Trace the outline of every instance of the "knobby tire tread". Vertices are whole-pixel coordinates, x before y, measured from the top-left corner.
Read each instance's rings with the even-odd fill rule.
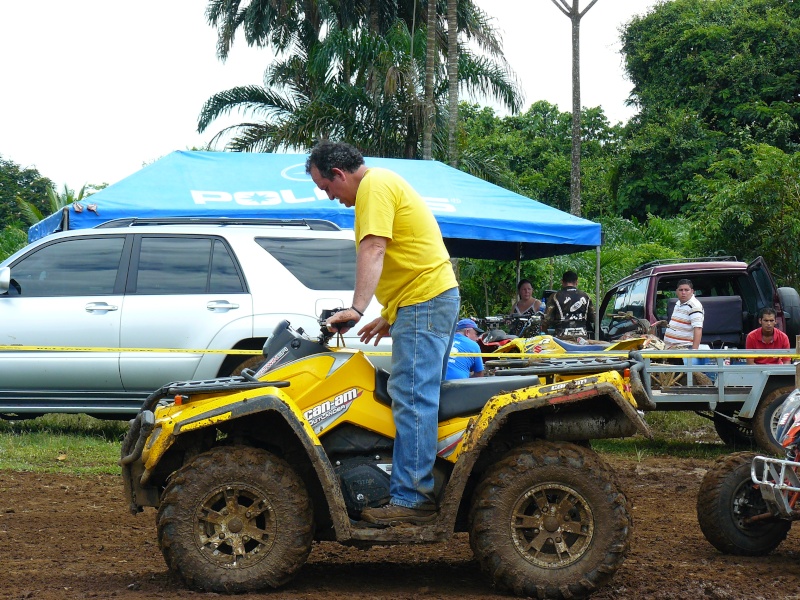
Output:
[[[163,493],[157,516],[158,542],[169,570],[179,573],[189,587],[203,591],[230,593],[240,593],[278,587],[290,581],[307,560],[313,539],[313,515],[311,502],[302,480],[286,462],[265,450],[243,446],[219,446],[197,456],[172,475]],[[231,568],[223,569],[211,564],[197,550],[194,537],[194,512],[192,508],[207,491],[220,485],[227,478],[234,482],[245,481],[274,491],[267,495],[278,513],[279,533],[268,556],[246,569]]]
[[[512,450],[485,474],[475,491],[470,516],[470,544],[483,569],[498,588],[512,592],[517,595],[539,598],[581,598],[587,596],[608,582],[623,562],[629,549],[632,521],[626,497],[620,490],[612,468],[594,451],[571,443],[537,441]],[[515,549],[509,526],[511,510],[522,492],[520,480],[528,487],[547,481],[572,486],[589,501],[596,522],[592,546],[578,562],[562,568],[544,568],[527,562]],[[542,480],[537,480],[537,474],[544,476]]]

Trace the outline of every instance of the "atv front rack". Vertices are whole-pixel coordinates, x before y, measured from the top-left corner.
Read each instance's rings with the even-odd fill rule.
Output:
[[[797,472],[800,467],[800,462],[760,456],[754,457],[751,467],[751,480],[758,485],[765,502],[776,510],[783,518],[800,519],[800,513],[793,508],[800,499],[800,479]]]

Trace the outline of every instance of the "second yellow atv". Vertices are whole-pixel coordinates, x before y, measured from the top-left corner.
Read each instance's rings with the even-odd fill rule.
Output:
[[[610,580],[628,551],[632,523],[628,504],[607,463],[589,448],[588,440],[650,433],[636,409],[637,365],[628,361],[604,362],[596,373],[574,373],[550,364],[539,373],[443,382],[440,399],[438,449],[435,471],[438,518],[425,526],[371,527],[359,520],[362,509],[388,502],[394,429],[386,372],[375,368],[361,351],[328,347],[331,336],[325,328],[316,341],[283,321],[264,346],[265,363],[257,372],[223,379],[171,383],[151,395],[132,424],[123,444],[121,463],[131,511],[157,506],[158,540],[167,565],[195,589],[218,592],[245,592],[281,586],[291,580],[303,566],[316,539],[360,546],[441,542],[459,531],[468,531],[475,555],[494,585],[519,595],[543,598],[584,597]]]

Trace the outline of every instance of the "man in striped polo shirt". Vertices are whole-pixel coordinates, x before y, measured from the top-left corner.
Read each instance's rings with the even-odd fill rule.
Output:
[[[676,291],[678,301],[675,306],[664,337],[664,342],[669,346],[688,347],[698,349],[701,341],[704,313],[703,306],[694,295],[693,285],[690,279],[680,279]]]

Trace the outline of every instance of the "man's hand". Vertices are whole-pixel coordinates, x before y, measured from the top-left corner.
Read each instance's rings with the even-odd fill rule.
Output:
[[[384,337],[389,337],[389,323],[384,318],[379,317],[363,327],[359,331],[360,339],[362,343],[368,343],[375,337],[374,345],[377,346],[379,341]]]
[[[345,323],[352,321],[354,325],[361,319],[361,315],[351,308],[349,308],[337,312],[327,319],[325,323],[329,331],[339,332],[343,334],[350,330],[352,326],[342,326],[338,328],[333,325],[336,323]]]

